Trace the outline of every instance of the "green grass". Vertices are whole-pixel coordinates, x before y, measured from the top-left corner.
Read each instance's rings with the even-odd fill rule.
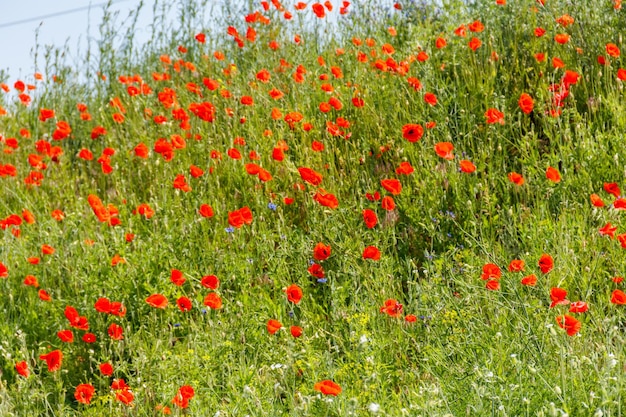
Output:
[[[153,416],[165,405],[173,415],[266,416],[337,416],[360,415],[417,416],[622,415],[625,389],[624,307],[610,302],[614,290],[624,287],[612,279],[625,274],[624,250],[618,240],[597,233],[608,221],[617,227],[616,236],[625,233],[621,211],[609,206],[617,199],[602,188],[608,182],[624,187],[624,82],[616,78],[624,58],[606,56],[607,42],[623,48],[621,37],[626,21],[612,3],[509,1],[507,5],[445,1],[441,7],[401,0],[402,10],[366,2],[350,5],[344,17],[337,3],[324,21],[288,2],[289,21],[273,6],[223,10],[224,21],[203,21],[205,2],[183,1],[172,8],[158,3],[152,41],[140,50],[133,43],[134,15],[123,23],[108,12],[100,28],[102,40],[81,68],[66,65],[59,52],[47,51],[43,80],[24,79],[35,86],[29,107],[21,104],[12,80],[4,80],[10,92],[0,94],[2,147],[1,164],[15,166],[18,175],[1,177],[0,219],[32,211],[34,224],[6,225],[1,235],[0,260],[9,272],[0,282],[3,321],[0,325],[0,415]],[[569,303],[550,308],[552,288],[565,288],[569,302],[586,301],[589,311],[570,314],[582,322],[579,333],[569,337],[555,319],[569,311]],[[99,222],[87,198],[92,194],[118,210],[119,226]],[[88,344],[63,314],[69,305],[86,317],[97,342]],[[391,196],[380,180],[397,178],[403,187],[390,211],[365,194]],[[559,107],[549,86],[562,83],[566,69],[581,75]],[[501,267],[500,290],[489,291],[480,274],[488,262]],[[161,138],[171,142],[174,134],[186,139],[168,161],[153,146]],[[138,74],[152,92],[131,96],[121,78]],[[100,313],[93,306],[100,297],[123,303],[123,316]],[[245,15],[258,9],[271,23],[254,23],[256,41],[247,41]],[[239,228],[229,227],[229,212],[248,206],[253,221]],[[416,143],[403,138],[403,125],[434,123]],[[123,378],[135,398],[130,406],[117,400],[112,382]],[[214,121],[203,121],[189,110],[192,102],[214,105]],[[59,349],[64,355],[60,369],[52,372],[38,356]],[[78,403],[73,394],[80,383],[96,388],[89,405]],[[337,397],[315,391],[316,382],[334,380],[343,390]],[[180,387],[195,389],[187,409],[172,403]],[[266,183],[245,171],[247,163],[256,163],[273,176]],[[298,172],[304,166],[322,174],[320,185],[307,184]],[[303,299],[297,305],[288,301],[284,290],[293,283],[303,289]],[[454,144],[453,160],[442,159],[433,148],[440,141]],[[66,139],[52,140],[57,121],[67,121],[73,130]],[[329,259],[315,262],[313,249],[320,241],[333,249]],[[456,28],[480,20],[485,31],[456,36]],[[531,94],[535,109],[527,115],[517,106],[521,93]],[[162,310],[145,303],[150,294],[163,294],[170,303]],[[403,305],[398,318],[380,311],[389,298]],[[553,256],[555,269],[544,275],[537,263],[544,253]],[[214,311],[203,304],[208,293],[218,293],[224,306]],[[504,113],[504,124],[489,124],[484,113],[493,108]],[[35,150],[38,140],[60,147],[61,156]],[[379,223],[369,230],[363,220],[363,209],[376,211]],[[114,150],[107,175],[97,161],[108,147]],[[158,99],[165,88],[175,91],[175,104],[169,108]],[[315,195],[336,195],[337,208],[321,206]],[[215,291],[200,284],[206,275],[216,275],[221,283]],[[313,262],[322,265],[326,280],[318,280],[307,271]],[[341,101],[342,110],[319,111],[331,96]],[[378,247],[380,261],[361,258],[366,246]],[[187,282],[178,287],[169,280],[173,269],[181,270]],[[115,323],[123,328],[123,340],[113,340],[106,331]],[[180,312],[175,301],[184,296],[192,301],[192,311]],[[39,187],[24,183],[30,172],[43,173]],[[137,157],[133,149],[142,142],[151,150],[147,159]],[[513,259],[526,261],[523,273],[506,270]],[[409,162],[415,171],[406,176],[395,173],[401,162]],[[269,319],[281,321],[282,329],[272,336],[266,327]],[[558,184],[545,178],[549,165],[561,172]],[[227,32],[227,25],[236,27],[242,38],[242,49]],[[203,203],[212,206],[215,216],[206,219],[197,212]],[[172,184],[181,173],[191,189],[186,193]],[[56,332],[72,329],[74,343],[61,342]],[[171,110],[184,109],[190,118],[185,128]],[[165,15],[178,12],[180,26],[167,27]],[[281,162],[271,156],[283,141],[288,147]],[[145,203],[155,212],[149,219],[134,212]],[[529,274],[537,275],[537,286],[524,286],[519,281]],[[31,376],[21,377],[14,366],[25,360]],[[284,115],[298,111],[304,118],[290,126]],[[471,160],[477,171],[461,172],[460,160]],[[84,103],[92,120],[82,120],[76,104]],[[566,13],[575,20],[566,28],[555,21]],[[603,209],[590,204],[593,192],[607,203]],[[38,120],[42,108],[56,111],[52,119]],[[563,46],[552,39],[561,32],[572,36]],[[520,186],[507,179],[512,171],[526,179]],[[109,362],[114,374],[103,376],[98,365]],[[299,65],[306,69],[302,84],[293,79]],[[266,84],[255,77],[264,68],[272,75]],[[483,43],[474,53],[467,45],[473,36]],[[92,140],[91,131],[101,125],[108,133]],[[26,275],[36,276],[39,288],[24,285]],[[423,100],[426,91],[438,96],[434,107]],[[196,179],[189,174],[191,164],[206,171]],[[90,149],[94,160],[79,159],[80,149]],[[210,91],[202,79],[216,80],[219,88]],[[273,87],[285,93],[278,101],[269,96]],[[420,79],[421,91],[410,86],[408,77]],[[302,337],[292,337],[290,326],[301,326]],[[565,62],[565,68],[552,68],[554,56]],[[228,157],[229,149],[239,149],[242,159]],[[40,300],[38,289],[49,292],[51,301]],[[252,107],[241,104],[243,95],[254,98]],[[200,87],[201,97],[187,88],[190,82]],[[439,36],[448,42],[441,50],[434,46]],[[313,151],[313,141],[324,143],[324,151]],[[351,104],[354,96],[364,99],[362,108]],[[396,49],[391,56],[382,51],[385,43]],[[200,32],[206,33],[206,44],[193,39]],[[65,213],[61,221],[52,218],[54,209]],[[547,29],[543,38],[533,34],[536,27]],[[156,81],[152,74],[169,74],[169,79]],[[421,50],[430,56],[423,62],[416,58]],[[124,114],[123,123],[114,122],[114,113]],[[38,165],[31,155],[39,155],[46,168]],[[122,33],[130,34],[130,42],[120,43]],[[597,56],[605,56],[609,65],[599,65]],[[110,104],[117,97],[125,112]],[[42,255],[44,243],[56,251]],[[328,123],[340,125],[334,135]]]

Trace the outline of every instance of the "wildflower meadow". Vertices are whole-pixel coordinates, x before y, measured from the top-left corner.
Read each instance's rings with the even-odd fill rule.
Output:
[[[0,73],[0,416],[620,416],[626,414],[626,213],[626,108],[625,13],[620,0],[575,1],[557,0],[240,1],[220,3],[219,13],[199,13],[219,6],[208,0],[155,2],[151,41],[141,46],[134,42],[134,18],[105,13],[98,41],[79,64],[65,62],[63,49],[40,50],[35,71],[17,80]]]

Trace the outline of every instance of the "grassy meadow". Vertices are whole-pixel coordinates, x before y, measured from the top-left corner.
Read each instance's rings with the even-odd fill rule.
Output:
[[[64,50],[40,50],[37,72],[20,80],[0,79],[0,371],[0,416],[620,416],[626,413],[626,299],[623,277],[626,273],[626,196],[626,104],[625,17],[620,0],[577,1],[528,0],[353,2],[252,1],[233,4],[207,20],[200,11],[217,6],[206,0],[181,0],[175,4],[156,2],[152,39],[144,46],[133,43],[134,19],[105,13],[98,43],[80,66],[63,62]],[[165,18],[176,14],[176,26]]]

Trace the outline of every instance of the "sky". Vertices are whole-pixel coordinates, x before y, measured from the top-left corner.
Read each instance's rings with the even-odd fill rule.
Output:
[[[0,82],[6,82],[11,86],[17,79],[32,83],[35,71],[43,72],[45,46],[49,45],[61,47],[67,43],[70,55],[66,58],[66,63],[70,64],[74,63],[81,64],[80,60],[87,48],[88,41],[94,42],[100,38],[98,28],[103,16],[103,7],[107,0],[0,0]],[[140,45],[148,41],[151,32],[150,25],[153,20],[152,10],[155,3],[177,4],[178,0],[143,0],[144,4],[136,25],[135,44]],[[111,10],[119,11],[119,21],[125,20],[131,11],[136,9],[142,0],[111,0],[113,4]],[[40,47],[38,68],[34,68],[34,48],[38,43]],[[292,6],[297,0],[281,0],[284,4]],[[218,5],[222,0],[207,0],[209,4]],[[343,0],[330,0],[338,8]],[[232,4],[242,0],[223,0],[224,2]],[[174,19],[177,14],[176,5],[171,14]],[[379,3],[392,3],[392,0],[379,0]],[[7,80],[2,79],[2,71],[8,76]],[[252,0],[253,4],[260,4],[261,0]],[[359,1],[352,0],[353,9]],[[308,9],[305,13],[313,15]],[[311,0],[304,0],[311,5]],[[38,30],[38,40],[35,38]]]
[[[63,46],[67,40],[70,51],[69,63],[80,58],[80,50],[85,51],[88,39],[98,39],[98,27],[103,16],[102,12],[104,0],[21,0],[17,1],[1,0],[0,10],[0,70],[4,70],[9,74],[8,82],[12,84],[18,79],[31,81],[35,71],[32,51],[36,44],[36,32],[39,27],[38,43],[42,46],[46,45]],[[152,7],[155,0],[144,0],[144,7],[138,21],[136,39],[140,42],[145,42],[150,32],[149,26],[152,20]],[[120,12],[120,19],[127,17],[129,12],[137,7],[141,0],[114,0],[112,9]],[[30,21],[10,25],[8,24],[30,19]],[[43,65],[41,53],[39,65]],[[86,9],[91,5],[91,10]],[[71,12],[80,8],[84,9]]]

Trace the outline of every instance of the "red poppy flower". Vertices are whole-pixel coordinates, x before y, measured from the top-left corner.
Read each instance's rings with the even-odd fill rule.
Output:
[[[72,131],[71,127],[70,126],[67,122],[63,121],[59,121],[56,125],[56,130],[54,131],[52,136],[54,140],[60,140],[64,139],[68,137]]]
[[[62,364],[63,354],[60,350],[55,350],[46,354],[40,355],[39,359],[46,361],[46,363],[50,372],[54,372],[60,369]]]
[[[50,295],[49,294],[46,290],[42,289],[41,288],[38,292],[38,297],[43,301],[50,301],[51,299]]]
[[[462,172],[467,173],[471,173],[475,172],[476,168],[476,167],[471,161],[467,160],[461,160],[460,163],[460,168]]]
[[[272,336],[282,328],[282,324],[278,321],[274,319],[270,319],[267,323],[267,330]]]
[[[325,274],[322,266],[318,264],[314,263],[307,269],[310,274],[315,277],[319,279],[320,279],[324,278]]]
[[[413,143],[419,141],[422,137],[424,133],[423,127],[418,124],[405,124],[402,129],[403,138],[407,139],[409,142]]]
[[[183,274],[180,270],[174,269],[171,270],[170,280],[174,285],[179,286],[183,285],[185,283],[186,279],[185,279]]]
[[[434,94],[430,92],[428,92],[424,94],[424,101],[428,104],[432,106],[435,106],[437,103],[437,96]]]
[[[568,335],[569,336],[573,336],[579,332],[581,324],[578,320],[573,317],[569,315],[556,316],[556,320],[559,327],[565,329]]]
[[[421,82],[418,78],[412,77],[408,77],[407,80],[408,84],[416,91],[417,91],[421,90],[422,86]],[[412,125],[415,126],[420,126],[418,125]],[[403,130],[404,132],[404,127]]]
[[[409,162],[404,161],[400,163],[399,167],[395,169],[396,174],[401,175],[409,175],[413,173],[414,169]]]
[[[588,305],[586,302],[582,301],[578,301],[576,302],[572,302],[570,306],[569,312],[574,313],[583,313],[588,311]]]
[[[405,316],[405,322],[410,323],[415,323],[417,320],[417,316],[416,316],[412,314],[409,314]]]
[[[626,198],[617,198],[613,203],[613,208],[617,210],[626,210]]]
[[[536,286],[537,282],[537,278],[535,274],[532,274],[525,277],[521,280],[521,284],[527,286]]]
[[[303,167],[298,168],[302,180],[312,185],[317,186],[321,184],[323,178],[321,174],[309,168]]]
[[[312,9],[315,15],[320,19],[325,17],[325,11],[326,13],[324,6],[320,3],[315,3],[312,5]]]
[[[363,107],[365,104],[364,100],[362,98],[358,97],[353,97],[352,100],[353,107],[354,106],[358,108]]]
[[[342,388],[337,384],[330,380],[324,380],[314,384],[314,390],[320,392],[325,395],[337,396],[342,392]]]
[[[133,402],[134,398],[134,395],[128,388],[117,391],[116,390],[115,396],[117,401],[121,402],[124,404],[129,405]]]
[[[434,145],[436,146],[434,147],[435,151],[439,157],[444,158],[442,159],[450,160],[454,159],[454,156],[452,152],[454,148],[453,144],[449,142],[440,142]]]
[[[599,229],[599,233],[603,236],[607,235],[611,237],[612,238],[614,238],[614,235],[617,229],[617,226],[612,226],[611,223],[607,223],[606,225]]]
[[[524,270],[524,266],[525,264],[523,260],[512,260],[509,265],[508,268],[509,272],[519,272]]]
[[[616,183],[604,183],[603,186],[604,190],[608,193],[613,195],[617,198],[619,198],[621,194],[620,186]]]
[[[604,207],[605,205],[605,204],[601,198],[596,194],[591,194],[590,197],[591,202],[594,207]]]
[[[176,395],[172,401],[172,403],[182,408],[188,408],[189,402],[195,395],[195,392],[192,386],[187,385],[184,386],[180,387]]]
[[[202,277],[201,281],[201,285],[205,287],[210,289],[215,290],[219,287],[220,282],[217,276],[213,275],[210,275]]]
[[[74,341],[74,336],[71,330],[64,330],[57,332],[57,335],[62,342],[71,343]]]
[[[338,206],[338,201],[335,195],[330,193],[326,193],[319,190],[313,197],[316,202],[317,202],[321,205],[335,210]]]
[[[382,307],[380,307],[379,311],[392,317],[399,317],[402,315],[403,305],[398,302],[397,300],[393,299],[387,299]]]
[[[204,170],[199,167],[195,166],[196,165],[191,165],[190,168],[190,174],[193,178],[197,178],[203,175],[204,175]]]
[[[469,47],[472,51],[476,51],[482,44],[482,43],[479,38],[473,37],[470,41],[468,45]]]
[[[81,384],[76,387],[74,395],[75,399],[80,403],[85,404],[90,404],[92,397],[95,392],[95,388],[90,384]]]
[[[41,253],[43,253],[45,255],[52,255],[55,251],[53,247],[49,245],[41,245]]]
[[[253,219],[251,210],[247,206],[240,209],[228,213],[228,219],[229,225],[236,228],[240,228],[245,224],[251,224]]]
[[[479,33],[483,31],[484,29],[484,25],[478,20],[476,20],[468,25],[468,29],[472,32]]]
[[[216,310],[221,309],[223,304],[222,301],[221,297],[217,294],[212,292],[212,293],[207,294],[204,299],[204,300],[203,304],[211,309]]]
[[[565,89],[567,89],[572,85],[576,84],[580,78],[582,76],[581,75],[575,72],[576,71],[566,70],[564,75],[563,76],[562,82]]]
[[[500,289],[500,282],[497,280],[488,280],[486,284],[486,289],[493,291],[501,290]]]
[[[558,305],[570,304],[568,303],[570,302],[566,299],[567,293],[567,291],[561,288],[556,287],[551,289],[550,294],[551,301],[550,308],[552,308]]]
[[[614,304],[619,305],[625,305],[626,303],[626,294],[621,290],[617,289],[612,292],[610,301]]]
[[[160,294],[153,294],[146,298],[146,303],[155,308],[164,309],[166,308],[168,304],[168,300],[167,299],[164,295]]]
[[[530,114],[532,111],[534,106],[534,102],[532,98],[529,94],[526,93],[522,93],[518,101],[518,105],[522,112],[526,114]]]
[[[563,68],[565,67],[565,63],[559,58],[557,57],[553,57],[552,62],[552,64],[553,68],[557,69],[558,68]]]
[[[548,167],[546,171],[546,178],[551,181],[555,183],[556,183],[560,182],[561,178],[560,173],[556,169],[552,167]]]
[[[399,180],[395,179],[383,179],[385,180],[381,180],[381,186],[384,188],[393,195],[398,195],[400,194],[402,190],[402,186]]]
[[[303,333],[303,329],[299,326],[295,326],[295,325],[290,327],[290,331],[291,335],[295,338],[299,338],[302,334]]]
[[[490,108],[485,112],[485,116],[487,124],[493,124],[498,123],[502,125],[504,125],[505,121],[504,120],[504,114],[498,110],[494,108]]]
[[[55,110],[42,108],[40,111],[39,120],[43,122],[44,122],[49,119],[55,117],[55,112],[53,111]]]
[[[91,137],[91,139],[96,139],[107,134],[107,132],[105,128],[101,126],[97,126],[93,128],[90,135]]]
[[[494,279],[498,281],[501,277],[501,272],[500,268],[496,265],[492,263],[488,263],[483,266],[482,270],[481,279],[486,280]]]
[[[320,242],[315,247],[313,251],[313,257],[315,260],[322,261],[326,260],[331,254],[331,246],[329,245],[324,245],[324,244]]]
[[[108,330],[108,334],[112,340],[121,340],[124,338],[123,335],[123,328],[120,326],[114,323],[113,323],[109,326]]]
[[[313,141],[311,146],[312,150],[316,152],[320,152],[324,150],[324,148],[325,148],[323,143],[317,141]]]
[[[564,44],[568,42],[570,38],[571,37],[567,34],[563,33],[561,34],[556,34],[554,38],[555,42],[559,43],[560,44]]]
[[[368,209],[364,209],[363,212],[363,218],[366,225],[370,229],[376,226],[378,222],[378,219],[376,213],[372,210]]]
[[[365,197],[370,201],[379,201],[381,197],[379,192],[377,190],[374,194],[368,193],[365,194]]]
[[[27,379],[30,374],[30,371],[29,371],[27,362],[23,361],[19,361],[21,362],[16,363],[15,368],[17,373]]]
[[[574,23],[575,20],[574,19],[572,16],[565,14],[555,19],[556,22],[560,25],[564,27],[566,27]]]
[[[513,183],[519,186],[523,185],[525,181],[525,180],[522,175],[516,172],[512,172],[508,174],[508,179]]]
[[[381,207],[386,210],[389,211],[391,211],[395,209],[395,202],[392,197],[388,196],[384,196],[381,202]]]
[[[30,210],[24,209],[22,213],[22,217],[26,223],[30,224],[34,224],[35,223],[35,219],[34,215],[29,211]]]
[[[84,316],[80,316],[76,309],[71,306],[66,306],[64,313],[65,316],[69,322],[70,326],[71,326],[80,330],[89,330],[88,319]]]
[[[114,370],[113,369],[112,365],[109,363],[103,363],[99,365],[99,369],[102,375],[104,376],[108,376],[112,375]]]
[[[250,106],[254,104],[253,98],[249,96],[243,96],[240,101],[242,105]]]
[[[207,218],[213,217],[214,213],[214,212],[211,206],[207,204],[202,204],[200,207],[199,211],[198,211],[201,216]]]
[[[291,303],[297,304],[301,301],[303,294],[302,289],[298,286],[295,284],[293,284],[288,287],[285,291],[287,295],[288,301],[293,302]]]
[[[28,286],[32,286],[36,288],[40,285],[39,284],[37,278],[32,275],[27,275],[24,280],[23,283]]]
[[[605,47],[606,51],[608,55],[614,58],[618,58],[620,55],[620,49],[615,44],[611,43],[607,43]]]
[[[176,302],[178,307],[180,311],[185,312],[190,311],[192,308],[192,303],[190,299],[184,296],[182,296],[178,298]]]
[[[380,250],[374,246],[369,246],[364,249],[363,254],[363,256],[362,254],[363,259],[371,259],[375,261],[376,261],[380,260],[381,254]]]
[[[94,333],[85,333],[82,338],[82,341],[89,344],[94,343],[95,343],[97,339]]]
[[[188,192],[191,191],[191,187],[189,186],[185,177],[183,174],[178,174],[174,180],[173,182],[173,186],[175,189],[179,189],[184,192]]]
[[[549,255],[547,254],[543,254],[540,258],[538,263],[540,269],[542,273],[546,274],[552,270],[554,265],[554,263],[553,258]]]
[[[328,104],[336,110],[341,110],[343,106],[340,100],[335,97],[331,97],[328,102]]]

